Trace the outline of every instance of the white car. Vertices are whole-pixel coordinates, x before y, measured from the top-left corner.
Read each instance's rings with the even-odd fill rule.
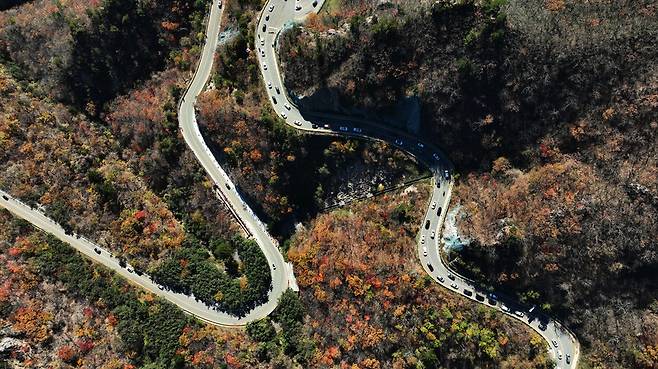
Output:
[[[287,119],[287,117],[286,113],[282,112],[281,115],[283,119]]]
[[[291,110],[291,108],[288,104],[284,104],[284,106],[287,110]]]
[[[519,317],[520,318],[522,318],[526,315],[521,311],[515,311],[515,315]]]
[[[424,244],[425,242],[425,237],[423,234],[421,237],[421,244]]]
[[[221,10],[222,5],[222,1],[219,1],[218,4],[218,8],[220,8]]]
[[[272,88],[272,84],[273,83],[269,82],[267,84],[268,89],[271,89]]]
[[[558,360],[562,360],[563,355],[561,351],[559,350],[558,349],[557,354]]]
[[[435,237],[435,231],[432,231],[430,236],[433,240]]]
[[[435,209],[436,207],[436,202],[433,202],[431,206],[431,209]]]
[[[552,340],[552,342],[553,346],[557,348],[558,346],[558,342],[554,340]]]
[[[298,120],[295,120],[294,123],[295,125],[300,126],[303,124]]]
[[[443,283],[445,280],[442,276],[440,276],[437,278],[439,282]]]
[[[263,68],[264,70],[268,70],[267,64],[263,64]]]
[[[265,51],[263,50],[261,50],[261,56],[264,57],[265,57]]]
[[[426,257],[428,253],[427,250],[427,249],[424,245],[422,249],[423,251],[423,256]]]
[[[509,313],[510,312],[510,308],[508,307],[504,304],[501,305],[501,310],[506,313]]]
[[[269,8],[269,12],[272,12],[274,9],[274,5],[271,5]]]
[[[265,43],[263,39],[260,40],[260,45],[263,46],[264,46],[264,42]]]
[[[422,149],[423,147],[424,149],[424,144],[420,142],[419,143],[418,141],[417,146]]]

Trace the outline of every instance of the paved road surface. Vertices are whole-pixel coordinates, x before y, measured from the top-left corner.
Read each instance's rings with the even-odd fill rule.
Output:
[[[561,368],[575,368],[579,352],[578,340],[558,323],[543,315],[530,314],[527,308],[502,295],[494,297],[480,290],[476,284],[452,271],[446,266],[439,253],[440,232],[451,195],[453,166],[447,158],[437,147],[402,132],[386,128],[365,120],[341,116],[302,114],[285,94],[274,46],[282,28],[294,21],[301,21],[307,15],[320,9],[322,0],[313,8],[311,0],[270,0],[265,6],[257,27],[255,42],[259,56],[260,70],[273,108],[294,128],[317,134],[346,135],[386,141],[409,153],[431,168],[434,178],[433,192],[418,240],[418,255],[425,271],[438,283],[472,300],[489,306],[530,326],[548,341],[551,354]],[[185,311],[209,323],[225,326],[240,326],[263,317],[273,311],[282,292],[289,287],[297,288],[291,266],[284,262],[276,243],[236,190],[235,186],[206,146],[196,122],[194,104],[209,78],[218,38],[222,10],[218,6],[220,0],[214,0],[211,9],[203,52],[199,65],[179,107],[179,124],[185,140],[215,184],[215,192],[220,193],[247,232],[255,239],[268,260],[272,274],[273,288],[266,303],[253,310],[245,317],[239,318],[210,309],[190,296],[163,290],[146,275],[136,275],[129,266],[122,268],[118,260],[107,251],[85,239],[65,234],[64,230],[37,210],[32,209],[0,190],[0,205],[20,217],[72,246],[91,259],[104,265],[130,281],[172,302]],[[566,363],[566,354],[570,356],[570,363]],[[558,360],[558,349],[563,356]]]
[[[281,31],[293,22],[303,20],[306,15],[318,11],[324,0],[314,7],[311,0],[289,1],[269,0],[263,10],[257,26],[255,38],[260,68],[272,107],[291,126],[311,133],[361,136],[365,138],[382,140],[391,143],[412,155],[430,167],[434,177],[433,191],[418,239],[418,255],[424,269],[437,283],[476,302],[484,304],[526,324],[536,331],[547,341],[550,354],[561,368],[575,368],[579,353],[579,345],[577,339],[561,325],[537,311],[529,312],[530,307],[524,306],[505,296],[480,289],[474,282],[450,270],[439,253],[439,242],[441,229],[451,196],[453,167],[447,157],[438,148],[402,132],[386,128],[373,122],[347,117],[314,114],[300,111],[288,97],[284,88],[276,53],[277,39]]]

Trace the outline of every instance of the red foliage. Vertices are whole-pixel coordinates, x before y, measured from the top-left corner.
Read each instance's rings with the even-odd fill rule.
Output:
[[[59,348],[57,354],[59,358],[63,361],[68,363],[72,362],[75,357],[76,354],[73,348],[67,345]]]
[[[83,338],[76,341],[76,344],[78,348],[81,353],[85,354],[87,353],[93,349],[95,345],[93,341],[92,340],[87,338]]]

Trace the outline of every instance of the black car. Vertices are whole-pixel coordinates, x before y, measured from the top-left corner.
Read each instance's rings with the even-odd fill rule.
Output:
[[[264,24],[262,28],[262,31],[265,32],[266,30],[266,25]]]
[[[279,94],[280,94],[280,90],[279,87],[275,87],[276,93]]]
[[[437,211],[437,216],[441,216],[442,211],[442,207],[439,207]]]
[[[277,100],[276,99],[273,95],[272,97],[273,103],[276,104],[277,104]]]
[[[94,248],[94,251],[98,254],[99,254],[100,256],[101,252],[98,248]]]
[[[231,188],[229,184],[227,183],[225,183],[225,187],[229,190],[231,190]]]
[[[470,290],[464,289],[463,294],[464,292],[464,295],[468,296],[472,296],[473,294],[474,293]]]
[[[430,220],[426,220],[425,227],[425,229],[429,229],[430,225]]]
[[[316,124],[312,124],[312,128],[315,129],[319,128],[318,127],[318,125]]]
[[[7,201],[9,200],[7,196],[6,195],[2,195],[3,199]]]
[[[434,269],[432,265],[428,263],[427,266],[431,273],[432,271],[433,273]]]

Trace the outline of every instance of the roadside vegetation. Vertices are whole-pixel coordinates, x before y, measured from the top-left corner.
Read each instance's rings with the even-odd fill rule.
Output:
[[[265,86],[258,71],[253,32],[261,4],[257,2],[228,2],[228,28],[236,31],[235,36],[219,47],[212,79],[215,88],[202,94],[199,99],[199,123],[221,163],[226,164],[232,177],[251,205],[271,227],[275,235],[283,239],[291,234],[293,221],[312,219],[318,211],[329,205],[425,175],[414,160],[384,143],[304,135],[289,127],[271,109],[263,90]]]
[[[656,49],[651,47],[658,33],[655,6],[649,2],[508,1],[431,2],[419,7],[415,2],[344,2],[341,8],[310,19],[305,25],[291,29],[283,39],[281,52],[287,86],[314,110],[332,103],[315,104],[313,98],[329,90],[341,106],[363,108],[379,114],[390,114],[400,100],[410,96],[420,99],[423,113],[421,133],[445,149],[461,173],[455,189],[454,203],[463,205],[457,220],[461,233],[472,242],[462,253],[450,255],[461,270],[483,282],[515,294],[527,304],[535,304],[566,322],[582,342],[586,368],[655,368],[657,280],[655,276],[658,220],[658,168]]]
[[[0,103],[3,107],[3,118],[0,122],[0,159],[5,167],[0,174],[0,187],[32,206],[43,205],[43,211],[70,232],[79,234],[97,242],[141,272],[155,270],[165,260],[173,259],[186,252],[201,256],[203,266],[211,265],[213,269],[201,268],[184,271],[203,273],[202,281],[211,273],[222,278],[223,303],[203,295],[205,303],[234,314],[243,314],[264,299],[271,284],[268,265],[259,249],[250,243],[239,242],[240,262],[212,258],[211,245],[240,237],[240,229],[225,205],[216,199],[210,182],[178,134],[176,104],[185,81],[175,57],[168,69],[148,75],[145,69],[141,78],[148,78],[141,86],[109,102],[89,97],[96,107],[108,109],[81,113],[70,106],[53,100],[46,81],[30,81],[39,77],[40,65],[35,63],[35,71],[28,70],[17,82],[14,72],[20,69],[22,54],[13,52],[15,47],[7,44],[7,57],[16,57],[0,67]],[[68,27],[72,25],[58,23],[62,14],[85,16],[92,13],[94,21],[76,23],[75,32],[109,32],[112,20],[102,14],[112,8],[115,15],[147,10],[123,9],[123,2],[110,1],[97,12],[84,12],[79,3],[53,4],[37,11],[44,13],[45,23],[26,18],[25,12],[34,10],[32,4],[1,14],[0,19],[7,21],[10,27],[2,31],[8,42],[16,42],[24,30],[38,27]],[[97,47],[93,45],[80,46],[72,39],[56,33],[60,37],[48,41],[47,46],[59,45],[68,50]],[[190,53],[182,39],[183,47],[172,53]],[[127,85],[107,94],[103,98],[122,92]],[[164,24],[170,32],[182,25]],[[228,272],[225,262],[237,267]],[[163,23],[173,21],[168,14]],[[51,78],[60,72],[47,73]],[[58,87],[65,83],[58,78]]]

